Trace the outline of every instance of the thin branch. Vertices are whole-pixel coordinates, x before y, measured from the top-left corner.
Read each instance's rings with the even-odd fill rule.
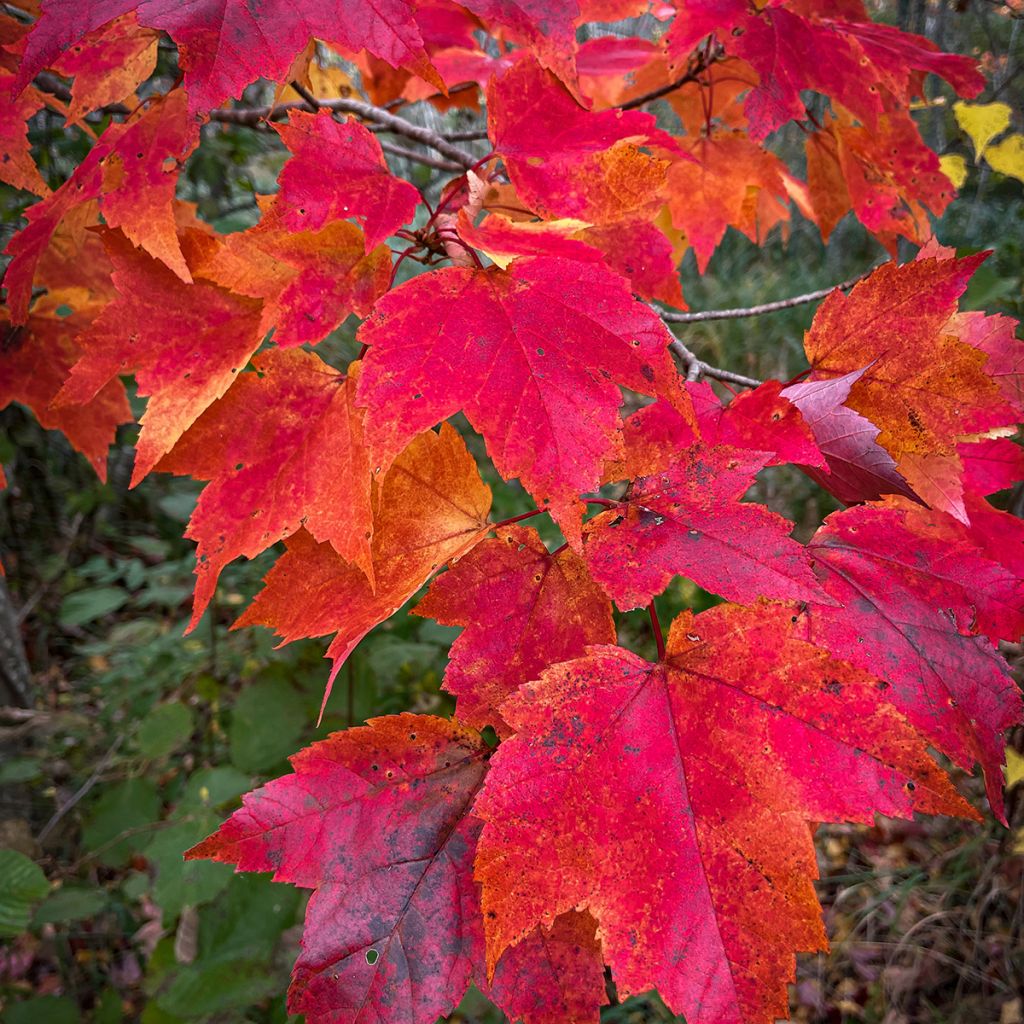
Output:
[[[380,142],[382,150],[395,156],[404,158],[438,170],[453,172],[460,172],[464,169],[460,164],[426,155],[407,148],[383,141]]]
[[[352,114],[427,146],[447,157],[463,169],[471,167],[477,162],[475,157],[449,142],[442,136],[426,128],[416,125],[381,108],[360,100],[349,98],[316,99],[320,109]],[[244,108],[222,108],[209,111],[210,121],[255,126],[272,114],[279,115],[291,109],[308,107],[304,99],[301,103],[285,103],[272,108],[268,106]]]
[[[702,53],[688,66],[687,70],[681,77],[666,85],[621,104],[617,109],[626,111],[640,107],[647,103],[665,96],[691,82],[698,81],[702,73],[713,63],[720,59],[725,52],[719,44],[707,53]]]
[[[99,780],[104,771],[109,766],[124,740],[125,736],[122,732],[116,737],[114,742],[96,766],[93,772],[81,787],[60,807],[55,812],[42,828],[36,839],[37,843],[42,844],[50,833],[66,814],[83,799]]]
[[[761,315],[799,306],[824,298],[837,289],[846,291],[868,276],[876,268],[872,267],[855,277],[834,285],[790,298],[741,308],[710,310],[688,313],[680,313],[659,310],[662,319],[671,323],[691,323],[744,318]]]
[[[762,381],[713,366],[703,361],[691,351],[678,339],[674,339],[669,346],[670,351],[680,358],[686,368],[686,379],[693,382],[703,376],[746,387],[758,387]]]

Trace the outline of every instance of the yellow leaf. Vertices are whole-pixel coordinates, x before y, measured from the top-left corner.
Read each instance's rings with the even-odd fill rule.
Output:
[[[1005,175],[1014,177],[1024,183],[1024,135],[1018,134],[1009,135],[997,145],[989,147],[985,154],[985,158],[993,170]]]
[[[1009,789],[1024,779],[1024,756],[1011,747],[1007,747],[1006,752],[1006,765],[1005,770],[1006,784],[1006,788]]]
[[[954,105],[954,111],[957,122],[961,128],[972,140],[974,147],[976,160],[980,158],[991,141],[1000,134],[1010,125],[1011,115],[1011,108],[1005,103],[976,104],[972,105],[957,101]]]
[[[968,176],[968,169],[966,161],[962,155],[954,154],[949,154],[940,157],[940,164],[942,172],[953,184],[958,191],[962,188]]]

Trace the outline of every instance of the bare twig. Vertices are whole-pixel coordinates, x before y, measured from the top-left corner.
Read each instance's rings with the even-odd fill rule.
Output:
[[[451,172],[459,172],[463,170],[462,166],[454,162],[432,157],[398,145],[382,141],[380,143],[382,150],[395,156],[401,157],[436,169]]]
[[[125,739],[123,732],[116,737],[114,742],[96,766],[93,772],[81,787],[57,810],[43,827],[37,838],[37,843],[42,844],[53,829],[68,812],[74,808],[88,793],[99,780],[102,774],[110,764]]]
[[[321,109],[352,114],[427,146],[447,157],[461,168],[468,168],[474,165],[476,158],[448,141],[442,136],[426,128],[416,125],[381,108],[360,100],[350,98],[314,99]],[[209,112],[210,121],[255,126],[272,114],[279,115],[296,108],[307,109],[307,100],[300,103],[288,103],[275,106],[221,108]]]
[[[713,366],[703,361],[691,351],[678,339],[674,339],[669,346],[670,351],[680,359],[686,368],[686,379],[693,382],[703,376],[746,387],[758,387],[762,381]]]
[[[691,82],[698,81],[702,73],[713,63],[720,59],[725,50],[717,44],[708,52],[698,54],[681,77],[666,85],[621,104],[618,109],[625,111],[641,107],[647,103],[665,96]]]
[[[774,312],[810,303],[826,297],[835,290],[847,290],[869,275],[875,268],[873,267],[859,275],[838,284],[789,298],[747,307],[727,309],[709,310],[686,313],[659,310],[662,319],[671,323],[689,323],[746,318]]]

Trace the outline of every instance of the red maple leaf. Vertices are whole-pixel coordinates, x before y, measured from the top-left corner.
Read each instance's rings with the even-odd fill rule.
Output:
[[[788,537],[793,525],[764,506],[739,500],[771,457],[724,446],[709,448],[694,446],[677,452],[672,464],[657,476],[641,477],[632,483],[624,500],[584,524],[583,553],[593,575],[623,611],[648,604],[677,575],[685,575],[704,588],[729,600],[749,602],[761,596],[789,599],[809,599],[819,591],[802,546]]]
[[[444,624],[467,627],[451,648],[443,687],[457,697],[457,718],[479,729],[492,724],[502,735],[508,732],[497,708],[525,680],[535,678],[546,665],[581,655],[589,644],[613,643],[616,637],[610,601],[590,577],[585,562],[568,546],[551,555],[537,533],[533,529],[511,526],[500,529],[498,538],[484,541],[434,581],[428,594],[417,606],[414,614],[430,617]]]
[[[482,886],[489,964],[535,927],[569,908],[586,908],[597,920],[604,954],[622,996],[656,987],[670,1008],[694,1024],[766,1024],[785,1014],[795,951],[822,949],[826,943],[813,883],[817,875],[811,823],[846,820],[872,822],[875,812],[907,817],[916,809],[973,815],[904,720],[876,699],[873,679],[794,637],[790,607],[764,605],[748,609],[723,605],[697,616],[685,612],[672,626],[665,662],[653,665],[618,647],[595,647],[583,657],[550,668],[506,701],[501,712],[517,734],[500,746],[475,807],[485,822],[475,869]]]
[[[1022,629],[1021,610],[1024,606],[1024,581],[983,554],[963,526],[950,517],[910,505],[854,507],[830,516],[807,546],[823,589],[835,602],[830,608],[811,604],[806,615],[808,638],[881,679],[879,693],[894,704],[927,738],[959,765],[969,770],[977,761],[985,771],[989,801],[997,817],[1002,817],[1003,732],[1020,719],[1024,704],[1006,665],[987,636],[1019,638]]]
[[[178,46],[191,113],[215,108],[226,99],[239,96],[244,88],[259,77],[284,80],[295,58],[314,37],[351,52],[366,49],[395,66],[407,66],[441,83],[430,65],[408,0],[316,0],[298,5],[277,0],[261,5],[258,11],[244,0],[228,0],[212,5],[181,4],[178,0],[45,0],[41,16],[30,35],[17,83],[23,87],[37,72],[56,61],[59,55],[89,32],[130,11],[136,11],[141,26],[166,31]]]
[[[374,463],[386,466],[416,433],[461,410],[483,435],[495,466],[505,478],[518,477],[543,506],[550,507],[567,534],[577,532],[578,494],[597,487],[603,461],[615,453],[618,442],[619,383],[648,394],[677,394],[677,375],[666,348],[671,338],[655,312],[635,301],[619,278],[600,266],[547,257],[517,259],[507,271],[448,268],[419,276],[380,299],[358,336],[369,347],[358,391],[359,401],[367,406],[366,435]],[[425,319],[419,310],[430,307],[433,315]]]
[[[252,358],[254,372],[240,374],[226,394],[206,410],[155,467],[159,470],[211,481],[196,504],[186,535],[197,542],[196,588],[191,628],[195,627],[213,595],[221,569],[237,556],[251,558],[304,527],[319,542],[329,542],[338,555],[362,569],[372,582],[373,568],[370,539],[373,523],[370,501],[371,473],[362,439],[362,414],[354,408],[354,379],[337,372],[312,353],[271,349]]]

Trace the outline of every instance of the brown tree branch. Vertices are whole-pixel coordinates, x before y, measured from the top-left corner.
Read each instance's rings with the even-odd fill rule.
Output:
[[[761,315],[803,305],[824,298],[836,289],[847,290],[869,275],[876,268],[872,267],[853,278],[831,286],[789,298],[747,307],[727,309],[709,310],[687,313],[680,313],[658,310],[662,319],[671,323],[691,323],[744,318]]]
[[[666,85],[621,104],[617,109],[625,111],[640,107],[647,103],[665,96],[691,82],[698,81],[704,71],[724,55],[724,49],[717,42],[710,50],[697,54],[695,59],[691,61],[685,73],[678,79]]]
[[[686,380],[694,381],[702,377],[708,377],[724,382],[752,388],[759,386],[762,381],[713,366],[700,359],[678,339],[673,339],[669,346],[669,350],[680,359],[686,370]]]
[[[476,163],[476,158],[448,141],[442,136],[426,128],[416,125],[381,108],[360,100],[349,98],[315,99],[320,109],[352,114],[392,132],[427,146],[446,157],[461,168],[468,169]],[[210,121],[253,126],[273,116],[279,115],[296,108],[308,109],[307,100],[301,102],[280,104],[275,106],[219,108],[209,112]]]

